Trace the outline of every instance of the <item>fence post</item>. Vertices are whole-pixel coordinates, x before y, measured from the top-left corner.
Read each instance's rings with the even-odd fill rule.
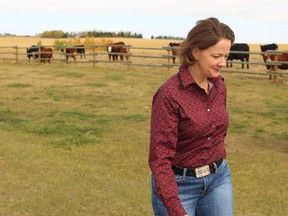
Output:
[[[277,74],[278,65],[275,65],[274,67],[274,71],[275,75],[273,77],[273,81],[276,82],[277,81],[277,77],[276,72]],[[278,55],[275,56],[275,61],[278,62]]]
[[[130,62],[129,64],[130,60],[130,55],[128,55],[126,59],[128,61],[127,68],[129,71],[130,69]],[[127,52],[127,54],[130,54],[130,46],[132,45],[128,45]],[[124,59],[124,58],[123,57],[123,59]]]
[[[15,51],[16,58],[16,62],[17,64],[19,60],[18,51],[18,46],[16,44],[15,49],[16,53]]]
[[[172,52],[172,56],[173,54],[172,50],[169,49],[167,51],[169,56],[170,56]],[[168,58],[168,64],[172,63],[171,62],[171,58]],[[170,67],[168,67],[168,72],[170,72]]]
[[[95,50],[95,46],[93,46],[93,66],[95,69],[96,63],[95,64],[96,57]]]

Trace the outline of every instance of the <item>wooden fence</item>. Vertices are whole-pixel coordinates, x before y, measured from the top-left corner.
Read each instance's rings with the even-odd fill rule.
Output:
[[[86,58],[80,59],[79,55],[75,62],[83,64],[91,64],[94,68],[98,63],[121,64],[125,65],[129,68],[132,66],[159,67],[163,67],[168,69],[175,67],[179,67],[179,63],[173,64],[172,59],[176,57],[172,53],[172,47],[150,48],[152,47],[136,47],[129,45],[123,46],[127,48],[128,52],[120,54],[118,53],[108,53],[114,55],[115,54],[127,56],[127,60],[121,61],[110,61],[108,58],[107,45],[96,45],[94,46],[85,47]],[[231,53],[249,53],[251,58],[252,55],[257,56],[256,61],[243,62],[245,64],[254,65],[259,65],[263,66],[259,71],[259,67],[250,69],[238,69],[227,67],[222,69],[221,71],[225,72],[247,74],[267,75],[275,77],[272,79],[276,80],[278,75],[288,75],[287,72],[278,70],[277,66],[283,63],[288,63],[286,62],[272,61],[268,63],[264,63],[262,56],[263,52],[249,52],[231,51]],[[33,59],[29,62],[27,56],[27,47],[11,46],[0,47],[0,61],[10,61],[18,63],[20,62],[39,63],[41,58]],[[61,47],[49,46],[45,46],[53,49],[53,57],[50,63],[73,63],[72,58],[67,62],[66,59],[65,53],[61,52]],[[279,55],[285,51],[265,51],[267,52]],[[274,70],[266,70],[266,65],[275,65]],[[232,64],[244,64],[240,60],[234,60]],[[231,63],[231,61],[227,61],[227,63]]]

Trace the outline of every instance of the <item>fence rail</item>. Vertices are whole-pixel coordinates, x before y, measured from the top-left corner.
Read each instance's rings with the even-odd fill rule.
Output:
[[[157,67],[163,67],[168,69],[179,66],[179,64],[172,63],[172,59],[178,57],[172,54],[173,47],[163,47],[159,48],[147,47],[134,47],[131,45],[122,46],[128,49],[128,53],[123,53],[107,52],[107,45],[94,45],[85,47],[86,53],[85,52],[86,57],[79,59],[80,54],[75,63],[90,64],[95,67],[97,63],[114,63],[126,65],[129,67],[132,66]],[[278,75],[288,75],[288,73],[284,71],[279,71],[277,66],[284,64],[288,64],[288,61],[272,61],[265,63],[263,60],[261,55],[268,53],[275,55],[280,55],[283,53],[287,53],[288,51],[270,50],[264,52],[231,51],[231,53],[247,54],[258,56],[257,61],[244,62],[238,61],[227,61],[228,64],[232,63],[235,64],[262,65],[264,69],[268,65],[274,66],[273,70],[256,71],[250,68],[248,72],[242,69],[236,70],[227,67],[221,70],[225,72],[248,74],[266,75],[273,76],[275,80]],[[0,61],[7,61],[22,62],[37,63],[41,62],[42,58],[30,59],[30,62],[27,56],[27,49],[32,47],[6,46],[2,46],[0,49]],[[72,60],[66,60],[66,55],[70,56],[74,54],[66,54],[60,50],[66,48],[73,48],[71,47],[59,47],[48,45],[43,47],[53,48],[53,57],[50,62],[68,63],[72,63]],[[113,55],[121,55],[126,58],[124,61],[110,61],[108,58],[108,54]],[[33,53],[40,55],[41,51]],[[84,48],[82,47],[72,47],[75,48]],[[142,59],[150,59],[145,61]],[[154,62],[148,60],[155,60]]]

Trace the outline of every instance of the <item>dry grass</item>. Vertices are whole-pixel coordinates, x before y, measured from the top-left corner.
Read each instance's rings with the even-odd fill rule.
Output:
[[[41,41],[43,45],[53,45],[55,40],[55,39],[51,38],[29,37],[7,37],[1,36],[0,39],[0,46],[16,46],[14,45],[28,47]],[[155,48],[156,47],[161,48],[162,46],[166,46],[171,42],[180,42],[176,40],[153,39],[149,39],[127,38],[108,38],[115,42],[120,41],[122,41],[126,43],[134,46],[151,47]],[[255,52],[260,51],[260,44],[250,44],[249,43],[250,51]],[[278,44],[279,48],[279,50],[288,50],[288,44]],[[101,41],[102,38],[95,38],[96,41]],[[83,38],[79,41],[84,42],[85,38],[84,40]]]
[[[56,39],[50,38],[30,37],[6,37],[2,36],[0,41],[0,46],[16,46],[14,45],[28,47],[34,44],[37,44],[40,40],[43,45],[53,45]],[[114,41],[112,42],[122,41],[126,43],[134,46],[153,47],[157,47],[161,48],[163,46],[167,46],[170,41],[171,40],[153,40],[147,39],[127,38],[108,38]],[[102,38],[95,38],[95,41],[99,41],[100,42]],[[82,38],[81,41],[83,44],[85,39]],[[68,39],[64,39],[62,40],[66,40]]]

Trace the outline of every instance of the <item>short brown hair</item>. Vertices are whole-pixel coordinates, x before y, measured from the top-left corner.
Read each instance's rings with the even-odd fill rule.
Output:
[[[198,48],[202,50],[206,49],[218,43],[222,39],[226,39],[230,40],[232,45],[234,43],[235,37],[234,33],[229,26],[225,24],[220,22],[217,18],[212,17],[204,20],[200,20],[196,22],[196,26],[191,29],[178,51],[178,55],[180,59],[181,63],[187,66],[194,64],[195,60],[192,54],[192,48]]]

